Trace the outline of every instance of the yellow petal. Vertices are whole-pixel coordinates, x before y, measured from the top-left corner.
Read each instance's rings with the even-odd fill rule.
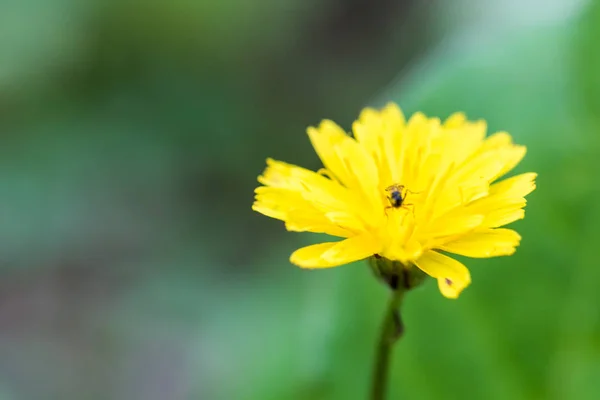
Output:
[[[361,221],[353,215],[343,211],[322,211],[323,205],[316,202],[310,202],[303,198],[299,193],[285,189],[273,187],[260,187],[255,190],[257,194],[255,202],[251,208],[256,211],[273,218],[279,219],[286,222],[286,228],[291,231],[308,231],[318,233],[326,233],[334,236],[349,237],[354,233],[363,231],[364,227]]]
[[[496,132],[487,137],[483,144],[483,149],[490,149],[504,147],[514,144],[513,143],[511,135],[504,131],[499,131],[501,132]]]
[[[328,178],[323,175],[298,166],[271,159],[267,159],[267,167],[261,176],[258,177],[258,181],[265,186],[287,189],[303,193],[307,191],[312,192],[324,193],[334,197],[342,197],[346,199],[351,196],[347,189],[335,181]]]
[[[441,293],[446,297],[451,298],[457,298],[462,290],[468,286],[471,282],[470,274],[467,268],[461,263],[454,259],[434,251],[428,251],[415,261],[416,266],[429,275],[437,279]]]
[[[466,207],[473,213],[485,214],[485,218],[481,226],[491,228],[502,226],[515,221],[524,217],[524,210],[522,209],[526,204],[525,196],[535,189],[536,173],[526,173],[507,179],[495,184],[490,187],[489,196],[476,200]]]
[[[259,202],[254,202],[251,209],[262,214],[269,217],[285,221],[287,217],[287,212],[283,210],[267,206]]]
[[[321,213],[315,212],[310,212],[310,210],[295,210],[288,213],[286,220],[286,229],[290,231],[303,232],[325,233],[333,236],[342,237],[349,237],[354,235],[358,231],[362,231],[362,227],[355,228],[355,225],[347,225],[336,223],[332,223],[331,220]]]
[[[314,208],[301,197],[298,193],[285,189],[270,187],[260,187],[254,190],[256,194],[254,203],[252,209],[265,215],[282,220],[286,220],[289,212],[296,209],[301,209],[307,212],[314,212]]]
[[[365,229],[365,227],[360,219],[353,215],[346,212],[331,211],[325,214],[325,218],[326,218],[333,224],[344,227],[351,230],[357,231],[361,231]]]
[[[379,112],[371,108],[365,108],[360,114],[359,118],[352,125],[354,136],[359,143],[372,155],[375,160],[379,160],[380,158],[379,154],[380,150],[379,144],[379,140],[382,130],[382,123]]]
[[[290,262],[303,268],[327,268],[341,265],[336,263],[329,263],[322,259],[323,254],[337,244],[337,242],[329,242],[327,243],[321,243],[301,248],[292,253],[290,257]]]
[[[509,148],[495,149],[477,153],[477,154],[467,159],[452,175],[446,183],[445,198],[446,207],[453,207],[460,204],[465,204],[486,196],[489,194],[489,184],[513,168],[521,159],[524,155],[524,146],[512,146]]]
[[[444,127],[447,128],[452,129],[461,127],[467,120],[465,113],[461,112],[456,112],[449,116],[444,122]]]
[[[264,186],[256,189],[256,200],[260,201],[262,206],[269,207],[279,210],[286,210],[304,208],[317,209],[323,213],[333,211],[349,212],[351,210],[359,208],[358,204],[362,201],[359,193],[355,193],[344,187],[337,182],[315,172],[293,165],[273,160],[267,159],[268,165],[263,174],[258,179]]]
[[[452,299],[457,299],[463,289],[464,288],[457,289],[455,283],[450,280],[451,279],[445,278],[437,278],[439,290],[445,297]]]
[[[457,165],[461,163],[475,152],[482,145],[487,129],[487,123],[482,120],[465,123],[456,129],[447,131],[446,135],[454,140],[452,151],[452,157]]]
[[[492,180],[495,180],[501,177],[513,169],[523,159],[526,154],[527,149],[526,146],[512,146],[511,151],[506,151],[504,156],[505,160],[503,168],[499,172]]]
[[[524,199],[523,201],[515,204],[500,208],[494,209],[486,215],[481,225],[482,227],[491,228],[495,228],[506,225],[520,219],[523,219],[525,215],[525,211],[523,208],[527,202]]]
[[[443,156],[443,164],[453,164],[459,167],[477,151],[481,146],[487,130],[487,125],[484,121],[468,122],[464,121],[464,114],[459,113],[450,117],[445,123],[441,135],[432,138],[430,145],[432,148],[432,153],[436,153]]]
[[[334,246],[325,252],[322,256],[328,263],[345,264],[369,257],[376,253],[380,252],[381,248],[380,244],[369,234],[362,234],[339,242]]]
[[[346,229],[342,227],[337,227],[332,225],[326,224],[308,223],[308,222],[300,224],[296,221],[286,221],[285,226],[288,231],[300,232],[304,232],[321,233],[336,237],[345,238],[350,236],[355,233]]]
[[[383,147],[381,151],[382,155],[381,162],[382,178],[386,180],[386,185],[400,182],[402,178],[401,173],[403,172],[398,168],[401,156],[403,146],[403,142],[406,138],[406,120],[400,108],[395,103],[389,103],[381,112],[383,124],[381,138],[379,145]]]
[[[378,243],[368,235],[360,235],[339,242],[327,243],[323,243],[309,246],[296,250],[290,257],[291,262],[303,268],[328,268],[350,263],[356,261],[361,260],[378,252],[380,248]]]
[[[290,189],[291,190],[301,190],[304,188],[299,184],[308,177],[313,172],[304,168],[269,158],[266,160],[267,166],[263,174],[258,177],[258,181],[262,184],[266,186]]]
[[[267,159],[268,165],[263,175],[259,177],[259,181],[268,186],[262,186],[255,189],[256,197],[253,206],[254,210],[270,217],[286,221],[286,228],[291,231],[308,231],[318,233],[324,233],[340,237],[350,237],[364,230],[363,214],[365,210],[360,193],[352,192],[338,183],[322,175],[300,167],[274,160]]]
[[[465,256],[477,258],[484,258],[511,255],[515,252],[516,248],[519,244],[521,237],[518,233],[513,230],[507,229],[487,229],[473,232],[443,245],[439,247],[442,250]]]
[[[491,182],[514,168],[521,160],[524,156],[526,152],[525,146],[520,146],[509,144],[502,145],[499,143],[505,143],[505,138],[503,134],[495,137],[493,136],[482,142],[481,147],[469,157],[457,171],[457,174],[453,177],[459,180],[467,180],[472,177],[479,179],[485,179]]]
[[[501,181],[494,184],[490,187],[490,196],[495,195],[501,195],[504,197],[524,197],[533,191],[536,187],[535,178],[536,180],[537,174],[535,173],[524,173]]]
[[[435,135],[440,129],[438,119],[428,119],[423,113],[416,113],[412,115],[407,123],[405,132],[402,138],[400,153],[398,156],[398,173],[400,182],[390,182],[390,184],[395,183],[400,183],[412,187],[418,176],[421,172],[418,167],[424,163],[429,153],[427,150],[430,144],[431,137]],[[393,160],[390,160],[392,166],[394,165]]]
[[[414,235],[415,225],[415,221],[411,211],[404,209],[390,209],[387,213],[387,222],[383,232],[383,237],[387,239],[384,243],[384,251],[381,255],[388,259],[400,261],[407,264],[419,256],[423,250],[421,244]]]
[[[379,191],[379,179],[377,167],[372,158],[355,140],[349,140],[340,144],[338,148],[339,155],[345,162],[347,166],[347,171],[352,177],[352,181],[355,182],[357,189],[362,190],[363,197],[371,207],[366,209],[361,206],[361,211],[367,214],[367,221],[378,216],[371,213],[374,212],[383,217],[383,208],[382,197]]]
[[[463,206],[436,219],[425,231],[420,232],[419,236],[426,236],[432,239],[439,237],[449,236],[468,232],[481,225],[485,217],[483,215],[473,214],[464,209]]]
[[[338,180],[347,185],[349,181],[349,177],[343,159],[340,158],[337,148],[340,144],[348,140],[352,140],[345,132],[345,131],[332,121],[328,120],[323,120],[318,128],[310,127],[307,130],[311,142],[316,152],[320,158],[324,166],[336,176]]]
[[[503,157],[503,153],[499,151],[488,151],[477,155],[466,160],[456,171],[453,175],[450,180],[449,186],[463,187],[466,188],[473,184],[478,186],[482,181],[487,183],[492,181],[495,176],[503,169],[506,162],[507,162]]]
[[[401,129],[405,125],[406,121],[405,117],[402,111],[398,105],[392,102],[390,102],[382,109],[381,114],[386,124],[390,127],[394,129]]]

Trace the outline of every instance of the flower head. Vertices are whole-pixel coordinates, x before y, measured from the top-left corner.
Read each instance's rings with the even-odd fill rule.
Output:
[[[518,164],[526,153],[526,148],[512,143],[511,135],[501,131],[486,138],[486,121],[468,121],[463,113],[452,114],[445,122],[416,113],[407,122],[396,104],[389,104],[382,110],[364,109],[352,126],[353,138],[332,121],[324,120],[318,128],[308,127],[308,135],[325,168],[316,172],[270,159],[267,168],[258,180],[263,186],[257,188],[253,210],[285,222],[287,230],[324,233],[344,239],[300,248],[291,255],[290,262],[304,268],[325,268],[338,266],[376,255],[400,262],[407,268],[417,267],[437,280],[441,292],[445,297],[456,298],[471,280],[469,271],[462,263],[442,253],[446,252],[477,258],[512,255],[522,238],[513,230],[499,227],[524,217],[525,196],[535,189],[535,173],[525,173],[494,183]]]

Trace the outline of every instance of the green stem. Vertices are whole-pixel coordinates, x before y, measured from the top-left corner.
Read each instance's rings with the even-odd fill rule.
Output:
[[[404,327],[399,312],[403,299],[404,291],[402,286],[393,292],[388,304],[384,318],[378,343],[372,381],[372,385],[371,400],[384,400],[386,397],[391,354],[393,346],[402,335]]]

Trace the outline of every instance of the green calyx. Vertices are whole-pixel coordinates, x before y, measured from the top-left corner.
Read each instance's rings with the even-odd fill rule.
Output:
[[[398,261],[392,261],[377,255],[369,258],[368,262],[375,276],[395,291],[399,290],[406,291],[410,290],[418,286],[424,282],[428,275],[426,274],[414,265],[406,265]]]

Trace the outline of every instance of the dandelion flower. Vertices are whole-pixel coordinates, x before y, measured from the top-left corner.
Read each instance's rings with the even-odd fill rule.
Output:
[[[352,126],[353,138],[331,120],[325,120],[317,127],[308,127],[307,134],[324,167],[317,172],[271,159],[267,159],[267,168],[258,180],[262,185],[255,190],[256,198],[252,208],[259,213],[284,221],[287,230],[323,233],[343,239],[300,248],[291,255],[290,262],[304,268],[330,268],[374,256],[398,262],[408,269],[416,267],[437,280],[441,293],[448,298],[456,298],[471,281],[469,269],[446,253],[478,258],[512,255],[522,238],[516,231],[500,227],[524,217],[525,196],[535,189],[536,173],[526,173],[495,182],[519,164],[526,152],[526,147],[514,144],[509,133],[499,132],[486,137],[486,121],[468,121],[463,113],[455,113],[443,122],[416,112],[407,122],[398,106],[391,103],[381,110],[366,108]]]

